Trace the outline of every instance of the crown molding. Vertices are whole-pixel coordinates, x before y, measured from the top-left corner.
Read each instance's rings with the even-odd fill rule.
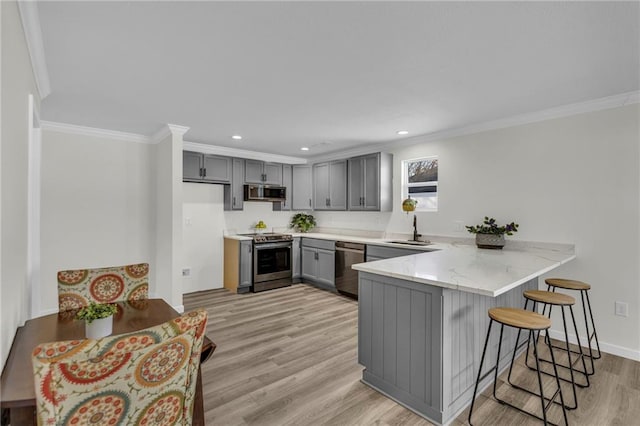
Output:
[[[56,132],[103,138],[113,139],[122,141],[149,144],[155,143],[148,137],[144,135],[96,128],[48,121],[41,121],[41,127],[43,130]]]
[[[400,148],[440,140],[505,128],[545,121],[586,113],[610,109],[640,103],[640,91],[633,91],[578,103],[570,104],[530,113],[513,116],[505,118],[437,132],[414,136],[400,140],[370,144],[366,146],[310,157],[309,162],[328,161]]]
[[[167,126],[170,130],[172,134],[181,136],[185,134],[185,133],[189,131],[190,127],[183,126],[172,124],[167,124]]]
[[[238,149],[193,142],[184,141],[183,148],[186,150],[209,154],[214,154],[226,156],[235,157],[246,159],[252,159],[270,162],[275,162],[289,164],[305,164],[309,161],[303,158],[286,156],[274,154]]]
[[[40,99],[47,97],[51,92],[49,77],[44,50],[43,41],[37,6],[37,2],[33,1],[19,1],[17,2],[26,42],[30,57],[33,72]]]

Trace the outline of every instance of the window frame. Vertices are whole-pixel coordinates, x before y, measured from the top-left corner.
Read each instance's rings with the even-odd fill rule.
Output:
[[[416,206],[415,212],[437,212],[439,205],[439,175],[438,180],[427,182],[409,182],[409,173],[408,169],[410,163],[422,161],[435,160],[438,162],[438,169],[439,167],[439,159],[437,155],[428,156],[402,160],[402,174],[401,191],[403,200],[409,197],[409,187],[420,187],[427,186],[436,188],[434,192],[435,196],[435,208],[421,206],[420,201]]]

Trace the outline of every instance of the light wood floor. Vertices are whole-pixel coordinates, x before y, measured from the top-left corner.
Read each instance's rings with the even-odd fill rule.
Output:
[[[223,289],[189,294],[184,297],[185,309],[206,308],[209,315],[207,335],[219,346],[213,356],[203,367],[204,406],[207,425],[429,425],[427,421],[360,382],[362,368],[357,362],[357,301],[303,284],[256,294],[236,295]],[[569,411],[569,423],[575,425],[640,425],[640,363],[603,353],[603,358],[596,362],[596,375],[592,377],[592,387],[578,390],[579,410]],[[489,399],[490,387],[477,401],[473,417],[474,425],[537,425],[542,423]],[[539,405],[539,400],[519,395],[509,398],[536,410]],[[529,380],[530,373],[523,367],[513,371],[520,382]],[[466,410],[454,421],[454,425],[468,424]],[[559,421],[559,410],[553,408],[552,420]],[[505,391],[503,379],[503,374],[497,392]],[[563,387],[565,394],[570,398],[569,388]]]

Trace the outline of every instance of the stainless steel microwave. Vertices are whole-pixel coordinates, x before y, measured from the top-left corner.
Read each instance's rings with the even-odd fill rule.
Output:
[[[286,195],[286,187],[267,185],[244,185],[244,201],[267,201],[278,202],[285,201]]]

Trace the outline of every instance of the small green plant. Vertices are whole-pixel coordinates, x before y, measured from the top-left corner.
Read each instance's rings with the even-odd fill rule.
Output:
[[[75,318],[79,320],[84,320],[89,323],[97,319],[106,318],[113,315],[117,312],[117,304],[98,304],[91,302],[90,305],[86,306],[82,308],[76,313]]]
[[[316,221],[313,215],[304,213],[296,213],[291,219],[290,223],[290,227],[294,228],[299,231],[305,233],[312,229],[316,226]]]
[[[494,218],[490,218],[485,216],[483,223],[478,225],[470,226],[466,226],[468,232],[476,234],[511,235],[518,231],[519,224],[512,222],[503,226],[498,226]]]

